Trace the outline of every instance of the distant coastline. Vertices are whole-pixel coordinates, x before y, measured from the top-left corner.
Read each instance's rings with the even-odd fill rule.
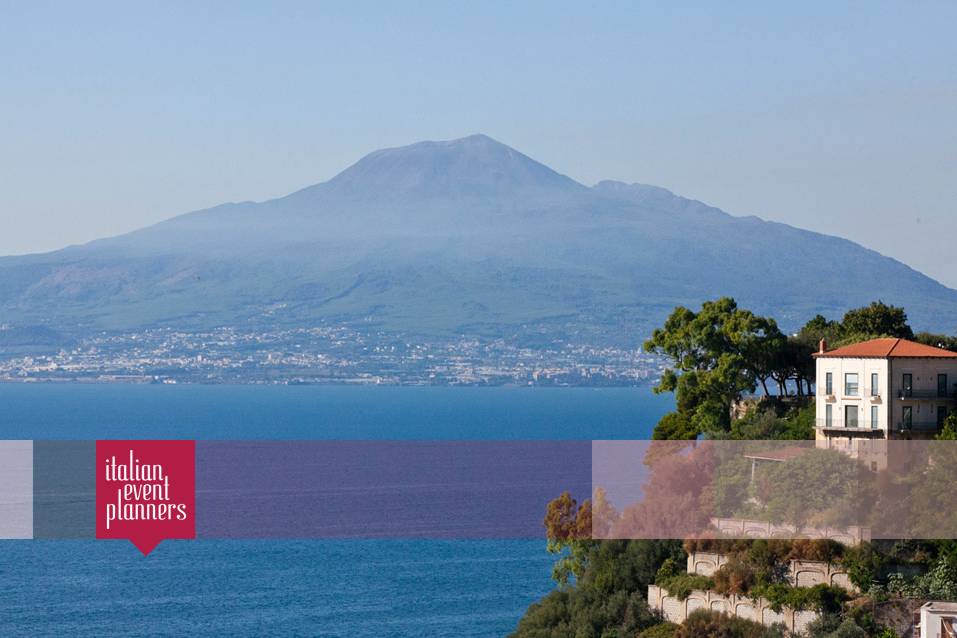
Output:
[[[359,332],[346,326],[314,328],[259,330],[224,328],[201,332],[155,329],[122,333],[101,333],[61,345],[30,345],[0,348],[0,382],[164,383],[312,384],[433,386],[438,385],[491,386],[640,386],[654,381],[660,374],[662,360],[635,347],[580,343],[557,339],[533,346],[524,341],[463,336],[439,340],[377,332]]]

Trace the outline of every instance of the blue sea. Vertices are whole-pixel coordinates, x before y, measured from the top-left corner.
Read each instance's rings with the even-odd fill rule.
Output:
[[[511,632],[528,605],[553,588],[544,540],[241,540],[165,541],[145,559],[131,544],[120,541],[0,541],[0,636],[165,635],[282,636],[505,636]],[[0,439],[95,439],[99,438],[464,440],[625,439],[648,438],[659,417],[673,406],[671,400],[644,389],[530,388],[432,388],[309,386],[8,385],[0,385]]]

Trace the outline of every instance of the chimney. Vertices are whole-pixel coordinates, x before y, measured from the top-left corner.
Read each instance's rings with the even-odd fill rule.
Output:
[[[818,353],[820,354],[824,354],[827,350],[827,343],[826,339],[822,338],[819,343],[819,349]]]

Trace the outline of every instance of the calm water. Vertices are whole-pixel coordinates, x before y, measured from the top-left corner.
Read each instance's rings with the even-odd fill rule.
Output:
[[[98,541],[0,541],[0,636],[74,635],[385,636],[502,636],[510,632],[528,605],[551,589],[549,558],[540,540],[446,541],[396,539],[332,541],[165,541],[145,560],[130,543]],[[669,398],[634,389],[392,388],[325,387],[0,385],[0,439],[188,438],[205,439],[594,439],[647,438],[660,415],[672,407]]]

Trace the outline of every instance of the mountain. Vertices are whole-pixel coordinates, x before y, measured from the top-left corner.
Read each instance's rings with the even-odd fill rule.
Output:
[[[135,232],[45,254],[0,258],[0,324],[42,326],[73,337],[89,330],[128,330],[162,325],[190,330],[222,325],[305,326],[339,321],[381,330],[431,335],[468,334],[536,339],[553,337],[637,344],[676,304],[692,304],[723,295],[735,296],[744,306],[775,316],[790,329],[819,312],[832,317],[876,299],[905,306],[917,328],[954,332],[957,293],[899,262],[849,241],[751,217],[737,217],[658,187],[607,181],[589,188],[482,134],[451,141],[421,143],[373,152],[332,179],[275,200],[227,204],[187,214]]]

